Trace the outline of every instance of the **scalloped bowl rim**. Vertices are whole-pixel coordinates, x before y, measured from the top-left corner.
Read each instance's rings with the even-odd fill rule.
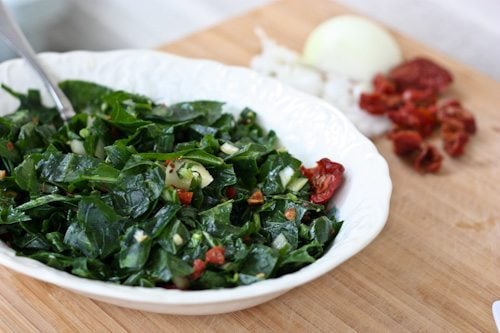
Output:
[[[184,66],[198,66],[232,73],[251,82],[257,80],[260,86],[270,87],[285,96],[289,96],[329,112],[331,117],[338,121],[355,140],[356,146],[373,159],[373,175],[379,178],[377,185],[378,207],[374,218],[366,222],[371,224],[368,234],[364,234],[351,250],[328,258],[328,253],[335,251],[335,244],[318,260],[296,272],[277,278],[262,281],[251,285],[225,289],[192,291],[168,290],[161,288],[149,288],[125,286],[111,283],[81,278],[53,268],[32,259],[16,256],[13,250],[0,241],[0,264],[25,275],[103,300],[107,299],[163,305],[180,305],[213,304],[255,298],[273,294],[277,295],[318,278],[358,253],[376,238],[383,228],[388,218],[392,185],[387,164],[371,141],[364,137],[338,109],[320,99],[298,91],[271,78],[263,77],[246,68],[224,65],[214,61],[185,58],[167,53],[147,50],[118,50],[120,51],[100,52],[78,51],[62,53],[41,53],[40,58],[48,64],[55,64],[64,61],[79,63],[76,59],[83,59],[88,62],[98,62],[102,60],[133,58],[147,59]],[[27,67],[18,59],[3,62],[0,66],[0,80],[7,78],[11,67]],[[30,79],[34,86],[41,87],[41,83],[34,76]],[[0,95],[0,112],[3,105],[4,95]],[[45,94],[44,102],[50,104]],[[63,79],[72,77],[58,76]],[[16,87],[15,82],[6,82],[12,84]],[[346,218],[346,225],[350,221]]]

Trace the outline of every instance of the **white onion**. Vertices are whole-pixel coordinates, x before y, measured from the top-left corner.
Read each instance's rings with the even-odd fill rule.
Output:
[[[231,155],[237,153],[239,150],[239,148],[227,142],[223,144],[222,144],[220,148],[220,150],[224,153],[228,155]]]
[[[290,184],[286,187],[293,192],[297,192],[301,190],[303,187],[308,181],[308,179],[306,178],[298,178],[290,182]]]
[[[347,116],[364,135],[372,138],[382,134],[391,128],[391,122],[384,116],[374,116],[360,109],[358,102],[360,94],[372,90],[370,80],[356,80],[344,74],[332,72],[323,73],[318,69],[310,65],[306,65],[296,52],[278,44],[267,36],[260,28],[256,32],[261,41],[262,52],[252,59],[251,67],[259,73],[273,77],[302,91],[307,92],[324,99],[336,107]],[[296,184],[302,187],[305,183],[301,182]]]
[[[305,62],[326,71],[342,74],[352,79],[370,81],[376,73],[384,73],[402,61],[401,51],[396,41],[387,31],[371,21],[361,17],[350,15],[341,15],[328,20],[319,25],[309,36],[306,42],[303,53]]]
[[[73,153],[80,155],[85,155],[86,153],[83,142],[79,140],[74,139],[74,140],[69,141],[69,144],[71,149]]]
[[[182,159],[178,159],[173,162],[168,164],[166,168],[165,186],[168,186],[172,185],[180,189],[189,190],[191,185],[192,180],[196,173],[201,179],[201,188],[204,188],[210,184],[214,179],[202,164],[189,160]],[[178,175],[184,171],[184,177]]]
[[[281,170],[278,174],[280,178],[281,183],[284,188],[288,185],[292,178],[295,172],[294,171],[290,166],[286,166],[285,168]]]

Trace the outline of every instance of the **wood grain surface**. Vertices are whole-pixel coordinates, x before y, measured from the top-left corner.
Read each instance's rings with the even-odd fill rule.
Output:
[[[500,296],[500,84],[462,65],[396,33],[406,56],[427,55],[452,70],[456,80],[450,93],[459,98],[476,114],[479,131],[472,139],[465,156],[455,160],[446,159],[441,174],[421,176],[392,154],[389,141],[382,138],[375,142],[389,163],[394,189],[389,221],[379,237],[362,252],[330,273],[305,286],[296,289],[266,304],[240,312],[214,316],[189,317],[154,314],[121,308],[92,300],[15,273],[0,267],[0,330],[9,332],[52,331],[72,332],[81,331],[102,332],[106,331],[169,332],[179,331],[256,332],[270,331],[307,332],[371,332],[404,331],[495,332],[491,311],[491,303]],[[252,56],[259,52],[259,42],[252,31],[260,25],[272,38],[293,49],[300,50],[308,33],[321,21],[334,15],[349,12],[345,8],[327,0],[288,0],[278,2],[161,48],[167,51],[190,57],[214,59],[228,64],[247,65]]]

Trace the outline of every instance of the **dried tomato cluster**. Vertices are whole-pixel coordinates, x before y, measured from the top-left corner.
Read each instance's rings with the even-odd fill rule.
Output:
[[[308,180],[311,186],[312,192],[310,198],[311,203],[324,204],[328,202],[334,194],[337,189],[341,186],[344,180],[344,167],[340,164],[332,161],[327,158],[323,158],[317,162],[317,166],[310,168],[301,167],[301,172]]]
[[[387,115],[394,125],[388,137],[393,141],[394,151],[397,155],[405,157],[412,161],[415,169],[422,173],[439,171],[442,163],[443,157],[437,148],[424,140],[433,134],[435,130],[439,128],[444,150],[453,158],[462,155],[469,138],[476,130],[475,120],[472,114],[468,111],[456,100],[438,101],[439,96],[453,81],[451,74],[445,69],[427,59],[421,58],[415,58],[392,69],[387,76],[378,74],[373,81],[374,89],[372,93],[361,95],[359,103],[361,108],[374,115]]]

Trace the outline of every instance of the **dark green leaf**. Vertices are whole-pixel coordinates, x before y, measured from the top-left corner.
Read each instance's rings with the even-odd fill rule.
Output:
[[[190,275],[193,271],[190,265],[178,258],[174,255],[160,248],[156,250],[152,257],[150,265],[148,268],[149,275],[154,278],[160,281],[165,282],[169,282],[172,278],[177,277],[184,277]]]
[[[188,150],[178,151],[170,153],[144,153],[138,154],[141,158],[153,160],[159,160],[163,161],[168,160],[174,160],[180,158],[184,158],[192,160],[200,163],[207,166],[219,166],[224,164],[223,159],[208,153],[203,150],[199,149],[190,149]]]
[[[152,243],[152,239],[151,235],[146,233],[143,229],[137,226],[129,227],[125,233],[124,239],[121,242],[121,249],[119,255],[119,263],[121,268],[128,268],[137,270],[142,268],[147,262],[151,248]]]
[[[244,274],[256,276],[258,275],[266,278],[271,276],[278,261],[278,254],[276,250],[264,245],[260,244],[254,244],[251,249],[242,267],[241,272]]]
[[[199,213],[201,220],[202,229],[208,233],[216,237],[221,237],[237,232],[238,228],[232,225],[231,226],[230,216],[232,208],[232,202],[231,200],[216,206],[212,208]]]

